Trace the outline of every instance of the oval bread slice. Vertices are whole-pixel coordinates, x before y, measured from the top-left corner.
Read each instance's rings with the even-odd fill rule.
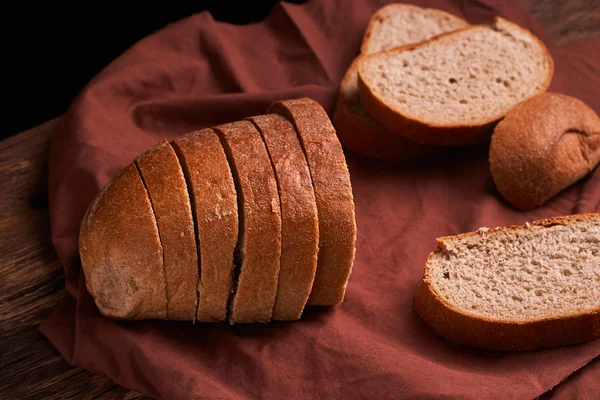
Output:
[[[281,261],[277,294],[272,316],[273,320],[296,320],[300,318],[312,288],[316,270],[319,236],[316,203],[308,166],[294,127],[287,119],[277,114],[269,114],[249,118],[261,134],[264,141],[276,175],[281,207],[282,231]]]
[[[423,278],[415,297],[415,309],[419,316],[439,334],[457,343],[486,349],[522,351],[534,350],[590,341],[600,337],[600,214],[582,214],[547,219],[522,226],[511,226],[492,229],[482,228],[474,232],[438,239],[438,248],[428,257]]]
[[[327,114],[320,104],[308,98],[280,101],[269,106],[268,111],[281,114],[294,124],[306,157],[314,189],[319,221],[319,246],[317,270],[311,293],[307,305],[335,305],[343,302],[355,255],[356,229],[353,195],[350,178],[343,151],[335,131]]]
[[[191,206],[186,183],[181,166],[173,149],[168,142],[163,141],[136,158],[136,163],[149,196],[157,220],[159,234],[163,249],[163,258],[167,295],[167,319],[174,320],[195,320],[197,301],[198,261]]]
[[[102,189],[90,205],[82,221],[79,240],[79,250],[87,288],[101,313],[110,318],[131,320],[154,319],[165,319],[167,300],[164,276],[162,250],[157,226],[148,195],[135,165],[130,164]]]
[[[265,146],[259,133],[250,121],[238,121],[213,128],[218,135],[227,156],[236,184],[238,199],[240,230],[236,255],[237,278],[234,282],[234,294],[230,304],[229,319],[231,323],[267,322],[271,319],[276,294],[280,266],[281,244],[281,221],[279,197],[274,172]]]
[[[225,153],[216,134],[210,129],[203,130],[190,133],[174,141],[173,146],[181,162],[189,189],[199,248],[200,266],[200,279],[198,283],[199,300],[196,320],[204,322],[217,322],[226,320],[227,304],[232,289],[233,259],[238,237],[238,219],[237,198],[232,175]]]

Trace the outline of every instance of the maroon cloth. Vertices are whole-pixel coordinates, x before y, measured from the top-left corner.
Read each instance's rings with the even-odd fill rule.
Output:
[[[369,161],[347,152],[355,197],[358,234],[356,260],[344,304],[329,308],[309,308],[301,321],[260,325],[197,324],[166,321],[117,322],[101,316],[86,290],[78,256],[78,231],[84,212],[97,192],[138,154],[164,138],[171,139],[193,130],[263,113],[271,101],[306,96],[317,100],[331,113],[341,77],[358,51],[367,20],[385,1],[312,1],[304,5],[279,4],[264,22],[240,27],[216,21],[205,12],[171,25],[139,42],[94,78],[75,99],[56,131],[51,148],[49,180],[52,239],[65,270],[68,296],[40,328],[71,364],[105,375],[121,385],[155,397],[175,399],[200,398],[423,398],[445,396],[453,398],[534,398],[549,390],[600,353],[600,341],[543,351],[524,353],[482,351],[455,345],[439,337],[414,314],[412,300],[428,254],[435,246],[435,238],[488,226],[519,224],[539,218],[600,210],[600,174],[598,170],[542,207],[528,212],[518,212],[502,200],[494,188],[487,164],[487,144],[458,149],[430,163],[399,166]],[[514,2],[430,0],[418,4],[447,10],[473,23],[488,23],[493,15],[501,15],[533,31],[547,43],[556,61],[556,73],[551,89],[576,96],[600,112],[599,53],[580,45],[577,52],[555,46],[536,21]],[[586,393],[594,379],[579,379],[575,393]]]

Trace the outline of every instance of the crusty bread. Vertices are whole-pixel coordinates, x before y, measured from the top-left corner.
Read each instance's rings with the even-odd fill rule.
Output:
[[[87,209],[81,225],[79,241],[79,250],[87,288],[101,313],[109,318],[133,320],[166,318],[167,301],[163,265],[163,253],[159,237],[157,225],[146,189],[134,164],[130,164],[102,189]]]
[[[373,15],[365,32],[361,48],[361,54],[371,54],[407,44],[416,43],[426,40],[443,33],[466,27],[468,23],[462,19],[441,10],[405,4],[388,4],[380,9]]]
[[[379,124],[369,116],[360,101],[358,85],[357,58],[353,62],[347,71],[341,83],[332,120],[338,137],[342,145],[347,149],[361,155],[371,158],[397,162],[409,161],[425,157],[439,151],[438,146],[425,145],[409,140],[390,131]]]
[[[216,134],[210,128],[190,133],[175,140],[173,145],[184,171],[190,195],[196,231],[196,241],[199,248],[200,266],[200,278],[197,288],[199,295],[197,314],[197,320],[203,322],[217,322],[226,320],[227,304],[232,289],[233,257],[238,237],[238,219],[237,198],[232,175],[225,153]]]
[[[148,192],[151,204],[157,221],[160,240],[163,248],[163,262],[167,295],[167,319],[174,320],[195,320],[198,297],[196,289],[198,278],[198,260],[191,207],[186,182],[176,154],[168,142],[163,141],[137,157],[135,161],[140,172],[142,180]]]
[[[368,114],[360,101],[357,68],[359,55],[352,63],[341,82],[333,118],[334,125],[341,143],[345,148],[364,156],[392,161],[407,161],[424,157],[439,150],[432,146],[420,145],[388,130],[372,119]],[[383,7],[374,14],[365,33],[361,49],[362,54],[368,54],[426,40],[443,33],[466,27],[468,23],[460,18],[439,10],[403,4],[391,4]]]
[[[352,188],[348,169],[343,152],[335,131],[325,110],[316,101],[306,98],[276,102],[269,106],[268,111],[281,114],[292,122],[297,132],[307,160],[315,194],[319,223],[319,241],[318,264],[312,290],[307,305],[334,305],[343,302],[355,255],[356,229]]]
[[[233,175],[237,190],[240,228],[236,258],[236,267],[240,269],[234,282],[234,293],[231,299],[229,321],[235,323],[266,322],[270,321],[277,291],[278,276],[280,267],[281,243],[281,219],[279,198],[275,176],[267,151],[259,133],[250,121],[238,121],[213,128],[218,135],[227,156]]]
[[[521,226],[512,226],[490,229],[482,228],[475,232],[438,239],[438,248],[428,257],[423,278],[415,296],[415,308],[420,317],[437,332],[455,342],[479,348],[522,351],[546,348],[589,341],[600,337],[600,214],[583,214],[548,219]]]
[[[511,204],[520,209],[530,209],[540,205],[593,170],[600,161],[600,119],[594,111],[578,99],[556,93],[543,93],[524,101],[511,110],[495,129],[492,138],[489,157],[491,174],[499,191]]]
[[[477,25],[440,35],[427,41],[361,57],[358,64],[360,98],[367,112],[382,125],[399,135],[420,143],[453,146],[472,144],[489,139],[495,123],[520,101],[545,91],[549,85],[553,74],[553,60],[544,45],[528,31],[497,16],[492,25]]]
[[[268,114],[249,118],[261,134],[264,141],[276,175],[281,207],[282,227],[281,260],[277,293],[272,318],[276,320],[296,320],[300,318],[312,288],[317,266],[317,257],[319,238],[317,208],[308,165],[293,125],[285,118],[277,114]]]

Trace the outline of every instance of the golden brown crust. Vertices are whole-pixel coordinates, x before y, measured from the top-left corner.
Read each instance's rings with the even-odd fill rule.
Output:
[[[237,198],[232,175],[226,156],[216,134],[209,129],[189,133],[172,142],[182,165],[192,200],[197,239],[200,249],[200,279],[197,286],[199,298],[196,320],[204,322],[217,322],[226,320],[227,304],[232,288],[233,257],[238,237],[238,219]]]
[[[523,320],[500,320],[473,314],[457,308],[445,302],[434,288],[430,278],[430,260],[444,252],[445,243],[454,240],[480,236],[479,232],[471,232],[438,239],[438,248],[429,255],[423,276],[416,293],[414,303],[415,311],[428,325],[441,335],[457,343],[475,347],[495,350],[528,351],[586,342],[600,338],[600,307],[587,312],[561,315],[555,317]],[[491,229],[485,235],[531,229],[537,227],[544,228],[559,224],[567,224],[577,221],[587,221],[593,219],[600,219],[600,214],[593,213],[549,218],[521,226],[508,226]]]
[[[239,240],[237,262],[240,270],[231,307],[230,323],[258,322],[268,322],[271,317],[277,289],[281,250],[281,220],[279,198],[274,172],[264,144],[259,133],[250,121],[240,121],[213,127],[218,134],[232,169],[238,195],[241,231]]]
[[[319,223],[319,247],[317,271],[310,296],[307,305],[333,305],[341,303],[344,298],[347,284],[351,273],[355,255],[356,228],[353,196],[349,173],[340,142],[325,110],[316,102],[307,98],[281,101],[271,105],[267,111],[282,114],[294,124],[308,163],[316,199]]]
[[[421,144],[448,146],[461,146],[478,143],[490,139],[495,124],[505,115],[499,114],[484,120],[468,123],[467,122],[456,125],[435,125],[425,121],[408,117],[402,114],[390,106],[373,91],[363,77],[362,64],[373,57],[381,57],[387,54],[411,50],[420,46],[426,46],[464,31],[475,29],[489,28],[489,25],[473,25],[465,28],[442,34],[423,42],[408,45],[362,57],[358,63],[360,99],[368,113],[379,123],[394,133]],[[554,71],[553,59],[545,46],[540,40],[528,31],[497,16],[494,23],[508,24],[526,34],[536,41],[545,53],[550,66],[548,76],[539,93],[545,92],[550,84]]]
[[[463,23],[466,27],[468,24],[466,21],[452,14],[441,10],[421,7],[414,5],[396,3],[392,3],[380,8],[371,18],[364,34],[360,50],[362,54],[367,54],[369,41],[374,30],[379,23],[384,14],[390,9],[397,9],[401,8],[406,9],[411,9],[422,12],[433,11],[440,15],[445,15],[451,19]]]
[[[594,111],[578,99],[556,93],[543,93],[524,101],[511,110],[495,129],[492,138],[489,157],[491,173],[497,188],[506,200],[518,209],[529,209],[539,206],[564,189],[582,178],[593,170],[600,161],[600,119]]]
[[[434,146],[422,145],[391,132],[369,117],[360,102],[358,90],[358,76],[357,67],[360,56],[353,61],[341,82],[340,89],[333,116],[333,122],[338,138],[344,147],[358,154],[371,158],[397,162],[411,161],[425,157],[440,151],[440,147]],[[359,113],[359,109],[363,109],[364,114]]]
[[[162,251],[156,222],[147,192],[134,164],[130,164],[119,173],[95,198],[86,212],[80,229],[79,250],[87,288],[94,299],[100,312],[109,318],[135,320],[148,319],[165,319],[167,300],[164,276]]]
[[[317,266],[317,257],[319,237],[317,211],[314,193],[308,165],[293,125],[285,118],[277,114],[269,114],[249,118],[260,132],[265,143],[276,175],[281,207],[282,233],[281,262],[277,294],[272,316],[273,320],[296,320],[300,318],[311,291]]]
[[[163,249],[163,261],[167,295],[167,319],[174,320],[195,320],[197,297],[196,285],[198,280],[198,262],[193,220],[186,182],[176,154],[168,142],[163,141],[135,158],[135,160],[150,198],[150,202],[157,220],[159,235]]]

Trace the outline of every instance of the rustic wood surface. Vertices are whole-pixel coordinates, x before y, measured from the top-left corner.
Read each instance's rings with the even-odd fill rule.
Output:
[[[52,130],[58,120],[53,120],[0,142],[0,399],[19,399],[75,398],[82,399],[140,399],[146,397],[116,385],[107,378],[70,366],[38,331],[39,325],[64,295],[64,279],[60,265],[50,241],[47,192],[47,159]],[[600,38],[600,0],[522,0],[523,6],[533,14],[559,44],[565,45]],[[599,371],[597,358],[592,365],[584,368],[555,390],[558,398],[578,397],[575,382],[593,379],[591,373]]]

